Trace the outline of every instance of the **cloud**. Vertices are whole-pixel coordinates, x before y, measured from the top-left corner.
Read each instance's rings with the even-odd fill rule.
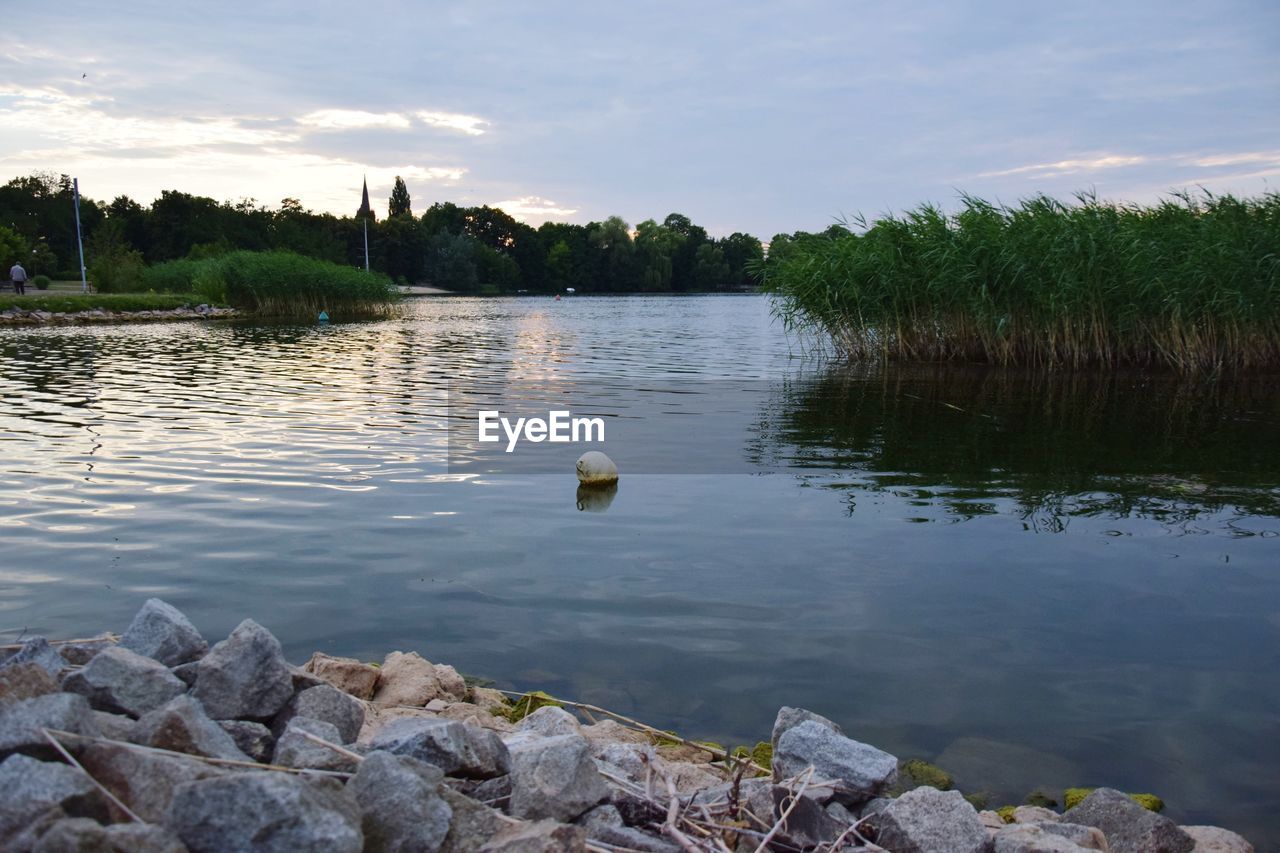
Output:
[[[434,111],[419,111],[415,113],[419,120],[433,127],[438,127],[461,132],[467,135],[476,136],[486,133],[486,126],[490,124],[488,120],[478,117],[469,115]]]
[[[1189,164],[1201,167],[1222,167],[1258,163],[1272,165],[1280,165],[1280,151],[1260,151],[1206,156],[1189,159]]]
[[[493,203],[493,207],[499,208],[517,220],[538,219],[543,220],[568,217],[577,213],[579,209],[562,207],[550,200],[535,196],[526,196],[515,199],[500,201]]]
[[[999,177],[1025,174],[1042,176],[1061,175],[1140,165],[1150,162],[1150,158],[1143,156],[1129,156],[1108,154],[1096,157],[1083,159],[1069,159],[1046,163],[1027,165],[1003,170],[981,173],[977,177]]]
[[[357,110],[335,109],[321,109],[297,118],[298,123],[320,130],[341,130],[371,128],[394,129],[409,129],[410,120],[400,113],[374,113]]]

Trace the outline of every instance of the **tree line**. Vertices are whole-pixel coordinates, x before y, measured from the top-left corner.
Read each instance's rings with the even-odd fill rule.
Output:
[[[248,198],[229,203],[168,189],[148,206],[122,195],[107,203],[81,197],[80,217],[86,242],[86,261],[97,276],[128,280],[149,265],[177,259],[210,257],[236,250],[278,250],[363,268],[367,225],[370,267],[402,283],[424,283],[461,292],[508,291],[663,292],[739,290],[753,283],[750,268],[764,256],[761,241],[744,232],[716,239],[681,213],[672,213],[660,222],[649,219],[632,228],[618,216],[585,225],[549,222],[536,229],[491,206],[466,207],[439,201],[417,216],[405,183],[397,177],[384,219],[365,211],[342,217],[306,210],[297,199],[285,197],[275,209]],[[11,180],[0,189],[0,252],[22,259],[30,272],[79,279],[70,178],[39,173]]]

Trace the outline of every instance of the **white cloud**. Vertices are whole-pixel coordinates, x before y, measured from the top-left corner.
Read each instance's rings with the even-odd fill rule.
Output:
[[[409,129],[410,120],[400,113],[375,113],[357,110],[335,109],[321,109],[297,118],[298,123],[320,130],[340,130],[370,128],[395,129]]]
[[[1060,175],[1140,165],[1150,162],[1150,158],[1143,156],[1129,156],[1108,154],[1092,158],[1059,160],[1059,161],[1021,166],[1009,169],[982,173],[977,177],[999,177],[1024,174],[1049,175]]]
[[[486,126],[490,124],[488,120],[478,117],[469,115],[432,111],[419,111],[415,114],[420,121],[430,126],[443,128],[458,131],[467,135],[478,136],[487,132]]]
[[[501,209],[514,218],[521,221],[528,219],[543,220],[568,217],[577,213],[579,209],[562,207],[550,200],[535,196],[525,196],[520,198],[495,202],[492,206]]]
[[[1189,159],[1189,164],[1201,167],[1219,167],[1258,163],[1272,165],[1280,165],[1280,151],[1263,151],[1259,152],[1244,152],[1232,154],[1213,155]]]

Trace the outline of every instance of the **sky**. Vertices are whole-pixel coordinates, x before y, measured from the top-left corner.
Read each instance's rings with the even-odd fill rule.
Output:
[[[952,208],[962,192],[1010,203],[1041,191],[1067,200],[1079,190],[1117,201],[1152,202],[1181,187],[1253,195],[1280,188],[1280,4],[1274,1],[1020,2],[801,0],[786,2],[384,2],[39,2],[0,0],[0,182],[36,171],[72,174],[86,196],[106,202],[122,193],[146,204],[168,189],[275,207],[287,196],[314,210],[353,214],[366,176],[372,201],[384,213],[395,175],[404,177],[418,214],[435,201],[496,205],[534,226],[548,220],[584,223],[617,214],[631,224],[680,211],[717,236],[820,230],[843,218],[900,211],[928,201]]]

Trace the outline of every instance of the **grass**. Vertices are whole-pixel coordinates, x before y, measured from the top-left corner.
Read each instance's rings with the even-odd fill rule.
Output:
[[[224,303],[249,312],[270,316],[313,317],[323,310],[335,316],[374,315],[384,313],[400,297],[392,281],[385,276],[284,252],[258,252],[238,251],[204,260],[179,260],[151,267],[143,273],[143,288],[159,291],[194,291],[207,301]]]
[[[1248,199],[1204,194],[1198,197],[1182,194],[1155,206],[1112,205],[1082,194],[1072,206],[1040,195],[1011,208],[965,196],[959,213],[950,216],[932,205],[859,225],[857,232],[805,236],[776,248],[762,267],[765,289],[779,296],[779,312],[790,326],[826,332],[843,352],[854,358],[918,361],[964,360],[1005,364],[1060,365],[1111,364],[1159,365],[1187,371],[1280,366],[1280,192]]]
[[[17,308],[23,310],[41,310],[53,313],[89,311],[100,308],[107,311],[126,312],[153,310],[165,310],[196,305],[210,301],[195,294],[154,294],[150,293],[130,294],[72,294],[49,291],[41,295],[16,296],[12,295],[0,295],[0,311]]]

